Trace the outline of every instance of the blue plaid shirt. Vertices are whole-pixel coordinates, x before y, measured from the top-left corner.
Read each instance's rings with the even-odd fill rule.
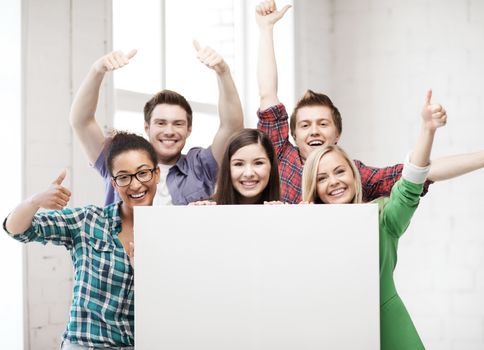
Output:
[[[69,322],[63,335],[64,339],[76,344],[95,347],[125,347],[134,345],[134,280],[133,271],[121,242],[117,237],[121,229],[120,202],[102,208],[94,206],[41,213],[35,215],[30,230],[12,237],[21,242],[30,242],[51,243],[65,246],[70,252],[74,268],[74,280],[73,295]]]

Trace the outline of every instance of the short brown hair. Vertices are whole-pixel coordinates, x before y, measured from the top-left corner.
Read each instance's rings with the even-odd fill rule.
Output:
[[[235,189],[232,183],[230,162],[233,154],[243,147],[253,144],[260,144],[264,149],[269,159],[271,167],[268,184],[262,193],[258,204],[262,204],[266,201],[276,201],[280,200],[280,186],[277,157],[274,150],[272,143],[266,134],[256,129],[243,129],[232,136],[224,154],[218,175],[217,188],[216,192],[213,197],[217,204],[224,204],[228,205],[235,204],[240,204],[240,195]]]
[[[144,120],[149,126],[152,114],[155,107],[160,104],[176,105],[181,107],[182,109],[186,111],[187,117],[187,125],[189,129],[192,125],[192,110],[187,100],[181,95],[176,92],[166,89],[161,91],[156,94],[148,101],[146,103],[144,107]]]
[[[303,107],[310,106],[324,106],[328,107],[331,111],[332,118],[338,132],[341,136],[342,128],[342,120],[341,115],[339,111],[328,96],[320,93],[317,93],[311,90],[307,90],[305,94],[300,98],[296,105],[290,118],[290,131],[292,136],[295,137],[296,121],[296,116],[299,109]]]

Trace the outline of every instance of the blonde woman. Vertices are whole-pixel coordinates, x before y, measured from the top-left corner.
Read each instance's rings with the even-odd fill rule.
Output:
[[[423,186],[430,167],[430,155],[435,132],[437,128],[445,125],[447,119],[446,112],[441,105],[431,104],[431,92],[429,90],[422,113],[422,127],[420,136],[411,154],[407,157],[401,179],[393,186],[390,197],[376,200],[380,207],[379,221],[380,253],[380,333],[382,350],[424,349],[424,346],[406,309],[395,288],[393,277],[393,272],[396,266],[398,241],[400,237],[405,231],[418,205]],[[303,173],[303,198],[304,202],[331,204],[362,203],[361,180],[357,169],[353,161],[340,147],[334,145],[313,151],[309,156],[306,162]]]

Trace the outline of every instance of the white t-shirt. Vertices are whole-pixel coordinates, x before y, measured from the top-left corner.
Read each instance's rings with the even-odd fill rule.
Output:
[[[169,170],[173,165],[167,165],[159,163],[158,165],[160,170],[160,181],[157,187],[157,191],[153,201],[153,206],[169,205],[173,205],[171,196],[168,189],[167,185],[167,181],[166,181]]]

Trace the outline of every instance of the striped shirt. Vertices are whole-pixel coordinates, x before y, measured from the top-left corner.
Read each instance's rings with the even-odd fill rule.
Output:
[[[102,208],[94,206],[45,212],[36,214],[29,229],[23,233],[12,237],[23,243],[31,242],[50,243],[65,246],[70,252],[74,268],[74,278],[73,295],[69,321],[62,338],[76,344],[93,347],[126,347],[134,345],[134,276],[128,257],[118,237],[121,230],[120,202]]]
[[[288,203],[296,204],[302,201],[302,183],[303,163],[298,148],[289,142],[289,134],[288,115],[284,105],[281,103],[258,112],[258,129],[268,135],[273,144],[276,153],[278,157],[281,189],[281,201]],[[400,177],[403,168],[403,164],[397,164],[393,166],[382,168],[368,167],[360,161],[354,160],[356,166],[360,172],[362,185],[363,201],[368,202],[377,198],[389,196],[393,186]],[[432,182],[426,181],[422,195],[426,194],[428,187]]]

